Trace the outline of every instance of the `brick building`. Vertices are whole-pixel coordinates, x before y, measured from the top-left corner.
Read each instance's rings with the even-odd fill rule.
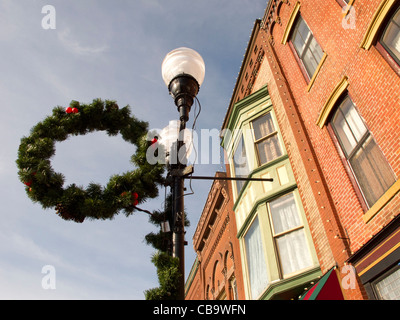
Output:
[[[243,276],[242,289],[247,299],[296,299],[300,296],[306,299],[400,299],[400,147],[400,0],[269,0],[263,18],[255,23],[222,128],[227,129],[241,129],[230,136],[222,135],[221,140],[230,164],[226,171],[231,176],[273,177],[275,182],[259,184],[231,182],[233,209],[237,226],[237,235]],[[290,213],[285,219],[292,228],[282,232],[276,231],[274,210],[279,207]],[[281,238],[303,229],[305,242],[293,241],[283,249]],[[287,254],[296,242],[303,252],[310,254],[308,262]],[[285,267],[289,260],[298,264],[287,274]],[[294,219],[293,210],[286,210],[290,202],[300,220]],[[247,161],[234,162],[236,156]],[[205,271],[203,278],[213,274]],[[260,281],[254,282],[254,274]]]
[[[185,290],[186,300],[233,300],[244,299],[242,273],[238,242],[236,235],[237,230],[235,218],[232,209],[233,205],[232,194],[230,183],[224,180],[215,180],[212,185],[204,208],[193,237],[193,245],[197,256],[187,280]],[[222,172],[217,172],[216,177],[226,177],[226,174]]]
[[[399,243],[400,182],[398,178],[400,173],[400,113],[400,74],[399,70],[400,54],[400,2],[393,0],[354,0],[348,5],[342,0],[316,1],[276,1],[270,0],[264,16],[261,37],[264,44],[266,58],[257,79],[259,85],[267,84],[274,104],[280,111],[278,116],[286,143],[290,148],[292,163],[312,231],[322,270],[326,272],[335,261],[345,282],[351,278],[350,269],[344,265],[349,263],[355,267],[357,283],[354,289],[349,283],[344,285],[343,292],[346,299],[400,298]],[[317,234],[322,232],[327,235],[326,243],[320,240]],[[323,251],[329,245],[330,251]]]

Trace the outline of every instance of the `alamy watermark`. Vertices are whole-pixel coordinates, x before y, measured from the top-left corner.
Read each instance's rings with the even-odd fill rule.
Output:
[[[54,266],[50,265],[46,265],[42,267],[42,274],[46,274],[42,278],[41,284],[43,289],[48,290],[48,289],[55,290],[56,288],[56,271]]]
[[[46,15],[42,18],[41,23],[42,28],[46,30],[52,29],[56,29],[56,10],[54,6],[50,5],[46,5],[42,7],[42,14],[44,14]]]
[[[163,131],[158,129],[152,129],[147,136],[147,141],[152,141],[156,136],[158,143],[150,146],[147,150],[146,155],[147,162],[151,164],[162,163],[177,164],[178,162],[186,164],[188,163],[195,164],[210,164],[221,165],[225,164],[225,159],[221,143],[221,137],[224,137],[225,143],[230,143],[231,139],[238,140],[235,138],[245,135],[250,138],[253,134],[253,130],[249,129],[236,129],[232,131],[228,129],[221,130],[215,129],[201,129],[199,132],[191,129],[185,129],[180,132],[173,135],[173,138],[163,136]],[[240,154],[233,157],[235,164],[243,166],[248,159]],[[234,145],[234,149],[245,147],[241,145],[244,141],[239,139]],[[178,141],[181,141],[183,145],[178,148]]]
[[[342,20],[342,27],[345,29],[355,29],[356,27],[356,11],[354,7],[352,6],[344,6],[342,9],[342,14],[343,12],[344,16]]]

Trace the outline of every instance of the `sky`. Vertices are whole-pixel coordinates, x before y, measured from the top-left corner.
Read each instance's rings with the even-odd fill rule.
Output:
[[[199,52],[206,63],[205,79],[198,95],[202,109],[196,124],[196,129],[220,129],[227,110],[255,20],[262,17],[267,4],[266,0],[205,0],[199,1],[167,0],[69,0],[0,0],[0,41],[1,45],[0,74],[0,104],[2,113],[0,119],[0,179],[1,183],[0,202],[0,299],[76,299],[81,300],[144,299],[144,291],[158,286],[155,266],[150,261],[155,250],[144,242],[145,235],[158,229],[148,222],[147,214],[138,212],[128,218],[122,214],[105,221],[86,221],[81,224],[62,220],[52,209],[45,210],[27,197],[24,185],[18,180],[16,163],[18,147],[23,136],[28,136],[31,128],[49,115],[55,106],[68,106],[72,99],[88,104],[95,98],[116,100],[119,106],[129,105],[134,116],[149,123],[149,129],[162,129],[179,116],[161,76],[161,62],[168,52],[179,47],[189,47]],[[76,136],[56,145],[56,154],[51,160],[54,170],[67,176],[65,185],[74,183],[85,186],[92,181],[105,185],[111,176],[135,169],[130,160],[134,147],[123,140],[121,136],[108,137],[104,132],[95,132],[84,136]],[[185,205],[191,225],[186,231],[185,268],[187,277],[196,256],[193,249],[192,238],[212,183],[208,181],[194,180],[192,184],[194,195],[185,196]],[[195,175],[212,175],[225,169],[222,162],[217,164],[200,163],[195,165]],[[165,189],[161,188],[159,197],[148,201],[141,208],[151,210],[163,209]],[[42,9],[47,5],[53,6],[56,20],[48,20],[50,12]],[[193,124],[194,111],[192,107],[188,127]],[[43,28],[51,22],[56,22],[50,28]]]

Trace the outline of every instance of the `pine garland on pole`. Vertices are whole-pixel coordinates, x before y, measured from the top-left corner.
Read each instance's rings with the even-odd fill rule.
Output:
[[[144,292],[146,300],[174,300],[178,298],[179,268],[179,258],[172,257],[172,230],[166,233],[160,226],[158,233],[154,233],[152,232],[146,235],[145,239],[148,245],[153,246],[157,251],[153,256],[151,260],[156,267],[159,285],[160,287],[149,289]],[[164,211],[153,211],[149,220],[152,224],[159,226],[166,221],[173,227],[172,215],[173,201],[172,197],[170,194],[166,199]],[[189,226],[190,223],[185,212],[185,226]]]
[[[152,142],[147,141],[148,124],[131,116],[129,106],[120,109],[115,101],[95,99],[91,104],[82,104],[73,100],[68,108],[57,107],[53,109],[52,114],[34,126],[31,130],[30,136],[22,138],[19,146],[17,163],[19,179],[26,185],[26,191],[30,199],[41,204],[43,208],[54,208],[63,219],[82,223],[86,218],[95,219],[110,219],[123,210],[127,216],[132,214],[138,204],[158,195],[158,186],[164,184],[164,165],[158,163],[154,165],[149,164],[146,159],[146,153],[149,146]],[[124,140],[136,145],[136,152],[132,155],[131,160],[138,168],[120,175],[113,175],[105,187],[91,182],[86,189],[75,184],[64,187],[64,174],[54,172],[49,159],[55,154],[55,143],[65,141],[70,135],[83,135],[95,131],[106,131],[109,136],[121,134]]]

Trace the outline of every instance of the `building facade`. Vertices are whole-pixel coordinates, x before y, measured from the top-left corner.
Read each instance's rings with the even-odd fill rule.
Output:
[[[272,178],[273,182],[229,182],[232,189],[232,206],[237,228],[237,235],[243,279],[243,292],[246,299],[344,299],[352,300],[373,299],[400,299],[400,130],[400,0],[330,0],[324,1],[298,0],[269,0],[262,20],[256,20],[222,127],[221,139],[229,164],[227,174],[231,176]]]
[[[257,77],[262,84],[267,83],[273,102],[281,111],[286,143],[291,145],[293,157],[292,167],[296,167],[297,180],[308,179],[306,183],[299,183],[304,204],[309,208],[309,222],[321,216],[320,223],[310,223],[314,233],[319,232],[319,227],[327,235],[330,251],[322,251],[325,247],[318,243],[318,237],[314,237],[321,266],[324,272],[330,267],[332,257],[340,272],[345,299],[377,299],[400,298],[399,243],[398,215],[400,210],[399,178],[400,170],[400,130],[400,89],[399,67],[400,57],[400,2],[393,0],[357,0],[351,1],[335,0],[319,2],[311,1],[274,1],[270,0],[264,16],[261,35],[267,57],[262,76]]]
[[[242,272],[238,242],[236,235],[237,228],[234,214],[232,210],[233,204],[231,186],[229,182],[224,180],[215,180],[210,190],[207,201],[197,226],[193,239],[193,244],[197,257],[187,278],[185,292],[186,300],[241,300],[245,299],[243,288]],[[226,173],[217,171],[216,176],[221,178],[226,177]]]

